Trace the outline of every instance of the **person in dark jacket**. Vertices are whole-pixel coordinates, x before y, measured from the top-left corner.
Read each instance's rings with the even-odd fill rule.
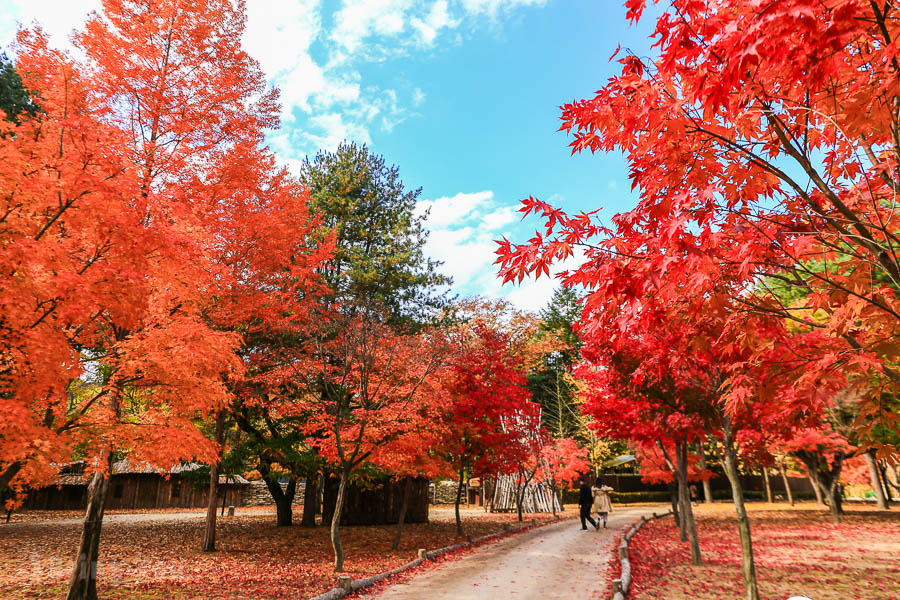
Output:
[[[582,530],[587,530],[586,520],[591,523],[595,529],[599,529],[599,524],[590,515],[591,508],[593,504],[593,495],[586,476],[582,476],[580,482],[579,502]]]

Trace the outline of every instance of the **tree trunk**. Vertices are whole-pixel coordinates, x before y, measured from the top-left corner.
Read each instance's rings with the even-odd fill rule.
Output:
[[[819,488],[828,501],[829,508],[834,524],[840,524],[842,511],[840,494],[838,488],[844,457],[843,452],[837,452],[830,468],[825,458],[816,452],[802,451],[795,453],[805,464],[815,487]]]
[[[455,510],[456,530],[457,536],[462,537],[464,533],[461,522],[460,511],[460,506],[462,490],[465,472],[465,468],[464,466],[460,469],[457,493],[455,503]]]
[[[705,503],[713,503],[712,493],[710,479],[704,479],[702,482]],[[704,448],[701,442],[698,446],[698,465],[705,470],[708,468]]]
[[[743,491],[740,480],[737,465],[737,453],[733,443],[731,425],[730,420],[726,418],[723,429],[723,448],[725,472],[731,486],[732,496],[736,511],[742,554],[741,568],[745,587],[745,600],[759,600],[759,595],[748,515],[744,504]]]
[[[881,476],[882,486],[885,493],[886,499],[888,506],[894,500],[888,478],[886,461],[883,463],[876,460],[876,467]]]
[[[773,503],[773,497],[771,483],[769,473],[767,467],[763,466],[762,469],[765,490],[768,503]]]
[[[528,486],[528,481],[523,478],[522,485],[516,484],[516,510],[519,514],[519,523],[523,522],[522,521],[522,504],[525,500],[525,490]],[[519,476],[521,477],[521,473]]]
[[[339,533],[341,514],[346,492],[347,482],[349,478],[349,470],[345,468],[341,475],[338,491],[331,523],[330,536],[334,553],[334,572],[343,572],[343,551],[340,540]]]
[[[518,521],[521,522],[523,521],[523,507],[524,495],[527,484],[523,484],[522,486],[517,486],[516,495]]]
[[[559,501],[562,507],[562,502],[558,500],[559,498],[559,494],[555,480],[550,484],[551,492],[551,508],[552,514],[555,518],[557,516],[556,505],[557,501]]]
[[[688,485],[688,445],[686,441],[676,442],[676,457],[677,473],[679,484],[679,493],[681,504],[683,521],[690,541],[691,553],[691,563],[694,565],[702,565],[702,558],[695,523],[693,516],[692,507]]]
[[[267,466],[259,469],[267,488],[272,496],[276,506],[277,524],[280,527],[292,525],[292,506],[294,494],[296,487],[296,477],[291,476],[286,489],[282,490],[281,486],[277,478],[271,473]],[[263,467],[262,462],[259,466]]]
[[[301,525],[303,527],[316,527],[316,520],[318,496],[318,471],[308,471],[306,474],[306,483],[304,492],[303,511]]]
[[[317,500],[315,506],[315,513],[317,516],[323,514],[324,495],[325,481],[325,476],[324,472],[318,474],[317,479],[318,486],[317,495]]]
[[[794,501],[788,478],[784,466],[783,462],[779,462],[778,465],[779,469],[784,485],[787,498],[791,506],[794,506]]]
[[[403,526],[405,521],[405,517],[408,509],[409,499],[412,487],[412,477],[406,477],[403,488],[403,494],[400,512],[396,532],[392,546],[392,550],[397,550],[400,544]]]
[[[672,508],[673,516],[676,526],[678,526],[682,533],[682,537],[681,541],[686,541],[685,531],[682,527],[682,522],[679,507],[679,499],[675,482],[673,481],[667,485],[670,497],[670,501]]]
[[[876,459],[874,450],[869,450],[863,453],[870,475],[872,486],[874,490],[878,509],[881,510],[888,510],[888,506],[880,475]]]
[[[227,493],[228,477],[226,477],[224,485],[222,502],[220,515],[223,516],[225,515],[225,511],[227,498]]]
[[[808,472],[808,477],[810,481],[813,488],[816,499],[817,504],[825,507],[825,503],[820,489],[814,477],[811,472]]]
[[[219,473],[219,465],[221,461],[222,451],[222,446],[224,438],[225,411],[219,411],[216,416],[215,435],[215,441],[219,447],[219,460],[210,466],[210,480],[205,534],[202,545],[202,551],[207,552],[215,552],[217,497]],[[223,492],[223,505],[224,505],[226,493]]]
[[[10,464],[0,475],[0,497],[3,497],[9,486],[13,478],[16,476],[23,466],[21,462],[16,461]]]
[[[104,458],[107,463],[107,473],[96,472],[92,474],[87,490],[88,498],[78,553],[72,574],[66,600],[97,600],[96,581],[101,529],[112,465],[111,454]]]

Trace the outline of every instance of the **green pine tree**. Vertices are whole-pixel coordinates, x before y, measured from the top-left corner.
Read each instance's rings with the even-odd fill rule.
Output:
[[[427,258],[422,251],[427,239],[423,215],[416,214],[415,207],[421,189],[407,190],[400,179],[398,167],[386,165],[384,158],[371,152],[365,145],[344,142],[333,152],[323,151],[303,163],[300,178],[310,192],[312,208],[322,216],[325,228],[336,233],[336,252],[322,274],[341,305],[363,303],[386,307],[398,318],[420,323],[432,317],[447,302],[440,288],[449,284],[450,280],[436,271],[442,263]]]

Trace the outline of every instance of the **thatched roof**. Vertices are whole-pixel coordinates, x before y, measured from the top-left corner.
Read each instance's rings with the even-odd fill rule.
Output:
[[[163,469],[144,463],[134,463],[126,459],[114,463],[112,469],[112,475],[146,474],[148,475],[157,474],[162,476],[179,474],[193,471],[203,468],[203,465],[196,463],[185,463],[174,465],[168,469]],[[60,473],[51,485],[62,486],[75,486],[87,484],[87,478],[83,473],[84,461],[78,461],[65,465],[61,465]],[[240,485],[246,485],[250,482],[239,475],[219,475],[219,484]]]

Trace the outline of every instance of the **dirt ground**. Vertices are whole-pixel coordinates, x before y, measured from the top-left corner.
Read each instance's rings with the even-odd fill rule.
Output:
[[[98,580],[100,596],[109,600],[210,600],[215,599],[246,600],[311,597],[336,585],[327,526],[310,529],[298,527],[276,528],[274,507],[238,508],[236,517],[222,517],[218,529],[217,553],[207,554],[199,550],[203,534],[205,512],[201,510],[117,511],[106,516],[101,540]],[[63,598],[79,538],[80,520],[78,513],[35,511],[13,515],[13,523],[0,525],[0,600]],[[432,507],[429,524],[407,524],[399,551],[390,550],[395,526],[342,527],[346,572],[355,579],[389,570],[413,559],[418,548],[433,549],[457,543],[452,507]],[[477,508],[462,510],[465,532],[475,537],[502,530],[503,523],[515,523],[516,514],[491,514]],[[550,520],[552,515],[526,515],[526,519]],[[299,520],[300,510],[297,506],[294,517]]]
[[[818,600],[900,600],[900,511],[880,512],[871,506],[845,505],[847,513],[840,525],[833,524],[826,509],[813,503],[801,503],[793,507],[785,503],[772,504],[748,503],[761,598],[779,600],[794,596],[805,596]],[[740,565],[741,555],[733,505],[722,503],[695,507],[704,565],[696,567],[689,564],[689,547],[678,540],[678,532],[671,518],[647,524],[632,541],[631,554],[635,577],[632,599],[639,600],[717,600],[742,597],[743,587]]]

